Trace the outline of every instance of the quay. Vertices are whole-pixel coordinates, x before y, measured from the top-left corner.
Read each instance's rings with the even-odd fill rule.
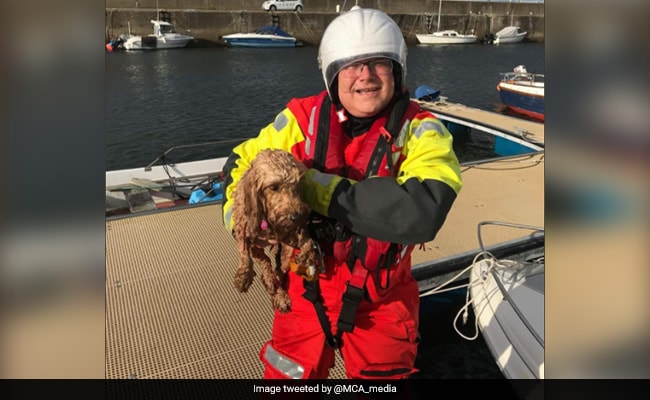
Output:
[[[318,45],[325,28],[337,15],[337,7],[346,12],[356,2],[343,0],[303,0],[304,10],[300,13],[287,11],[267,12],[261,9],[262,0],[105,0],[105,35],[107,41],[129,31],[136,35],[152,33],[150,19],[155,19],[159,10],[161,18],[170,21],[179,33],[188,33],[195,37],[194,47],[224,45],[221,38],[225,35],[238,32],[251,32],[263,25],[276,24],[307,45]],[[462,33],[473,32],[480,40],[485,34],[493,33],[513,23],[528,32],[527,40],[543,43],[545,35],[544,14],[545,10],[544,3],[528,3],[489,2],[444,0],[442,5],[441,29],[454,29]],[[380,9],[390,15],[399,25],[408,44],[417,44],[416,34],[436,31],[438,0],[406,0],[402,1],[362,0],[358,4],[363,7]]]

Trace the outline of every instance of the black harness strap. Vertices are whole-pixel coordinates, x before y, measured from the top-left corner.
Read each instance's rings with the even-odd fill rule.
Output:
[[[321,105],[319,116],[319,121],[317,129],[317,136],[315,146],[313,162],[313,167],[321,172],[324,171],[326,162],[329,140],[330,120],[330,115],[331,101],[327,95]]]
[[[343,296],[343,305],[337,323],[337,334],[333,335],[323,302],[318,279],[310,281],[302,280],[305,290],[303,297],[314,304],[317,316],[326,338],[326,344],[333,349],[339,349],[342,343],[341,339],[343,332],[352,332],[354,328],[354,320],[358,306],[365,297],[365,283],[368,276],[368,269],[363,266],[359,255],[365,255],[366,243],[361,236],[353,235],[353,240],[349,258],[347,263],[352,275]],[[391,149],[391,145],[398,132],[402,118],[409,104],[409,96],[407,91],[396,102],[390,115],[385,128],[389,134],[385,141],[379,140],[368,165],[365,176],[368,177],[377,173],[383,156],[387,154],[387,163],[392,172],[393,167]],[[329,139],[329,130],[331,102],[327,96],[321,106],[313,165],[318,170],[323,171],[325,166]],[[396,245],[392,244],[383,264],[390,268],[396,249]],[[378,277],[382,265],[377,270]],[[384,288],[389,286],[388,280]],[[379,286],[383,288],[381,282]]]
[[[328,317],[327,317],[320,292],[320,287],[317,278],[311,281],[303,280],[303,285],[305,289],[303,296],[305,299],[313,303],[321,326],[326,338],[326,343],[330,348],[335,349],[340,348],[340,334],[335,336],[332,333]]]
[[[393,164],[391,148],[392,144],[399,133],[400,125],[403,117],[410,103],[409,95],[407,90],[401,97],[397,99],[392,109],[382,133],[382,137],[386,140],[378,140],[365,172],[365,178],[376,175],[380,167],[382,158],[386,155],[387,166],[393,174]]]

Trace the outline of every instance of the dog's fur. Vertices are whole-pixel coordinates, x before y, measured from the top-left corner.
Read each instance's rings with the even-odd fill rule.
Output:
[[[271,297],[273,306],[281,312],[289,311],[291,303],[289,297],[283,286],[283,279],[290,266],[290,261],[295,248],[300,248],[300,252],[293,260],[302,266],[314,265],[315,246],[305,227],[310,210],[300,197],[299,182],[306,168],[287,151],[267,149],[260,152],[238,182],[233,195],[233,207],[234,233],[240,256],[239,265],[235,275],[235,286],[241,292],[247,292],[255,275],[253,260],[257,261],[262,270],[262,280]],[[260,244],[268,244],[269,240],[278,242],[273,247],[260,247]],[[276,267],[274,269],[271,256],[275,258]]]

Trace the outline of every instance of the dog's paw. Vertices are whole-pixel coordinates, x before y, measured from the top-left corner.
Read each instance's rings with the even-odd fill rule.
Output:
[[[287,292],[283,290],[279,290],[272,298],[274,308],[283,313],[290,311],[291,305],[291,301],[289,296]]]
[[[247,292],[253,282],[255,275],[254,271],[251,272],[238,270],[235,275],[234,283],[237,290],[241,293]]]

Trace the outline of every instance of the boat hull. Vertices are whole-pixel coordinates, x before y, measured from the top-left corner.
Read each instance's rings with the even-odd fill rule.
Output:
[[[516,35],[517,36],[497,36],[495,39],[494,43],[497,44],[502,44],[519,43],[523,41],[526,35],[525,31],[524,33]]]
[[[134,37],[128,39],[123,45],[126,50],[152,50],[169,49],[182,48],[186,47],[193,38],[188,36],[180,35],[173,37],[167,37],[163,39],[153,35],[148,36]]]
[[[249,33],[245,33],[243,34],[233,34],[224,36],[223,39],[225,43],[232,47],[270,48],[277,48],[296,47],[298,42],[295,37],[287,37],[276,35],[272,35]]]
[[[470,279],[470,292],[476,317],[483,337],[505,377],[511,379],[544,379],[544,265],[527,265],[512,267],[495,267],[484,259],[473,266]]]
[[[513,25],[505,27],[495,34],[494,44],[518,43],[523,41],[527,34],[528,33],[523,31],[518,27]]]
[[[462,35],[455,33],[451,34],[447,34],[440,32],[436,32],[431,34],[416,34],[418,41],[422,44],[469,44],[477,42],[477,36],[473,35]]]
[[[269,40],[265,41],[250,40],[234,39],[224,41],[232,47],[237,47],[260,48],[287,48],[296,47],[295,41],[287,42],[289,41],[273,41]]]
[[[499,91],[501,100],[507,107],[517,112],[544,121],[544,87],[538,87],[534,86],[522,85],[512,82],[505,81],[498,84],[496,89]]]

